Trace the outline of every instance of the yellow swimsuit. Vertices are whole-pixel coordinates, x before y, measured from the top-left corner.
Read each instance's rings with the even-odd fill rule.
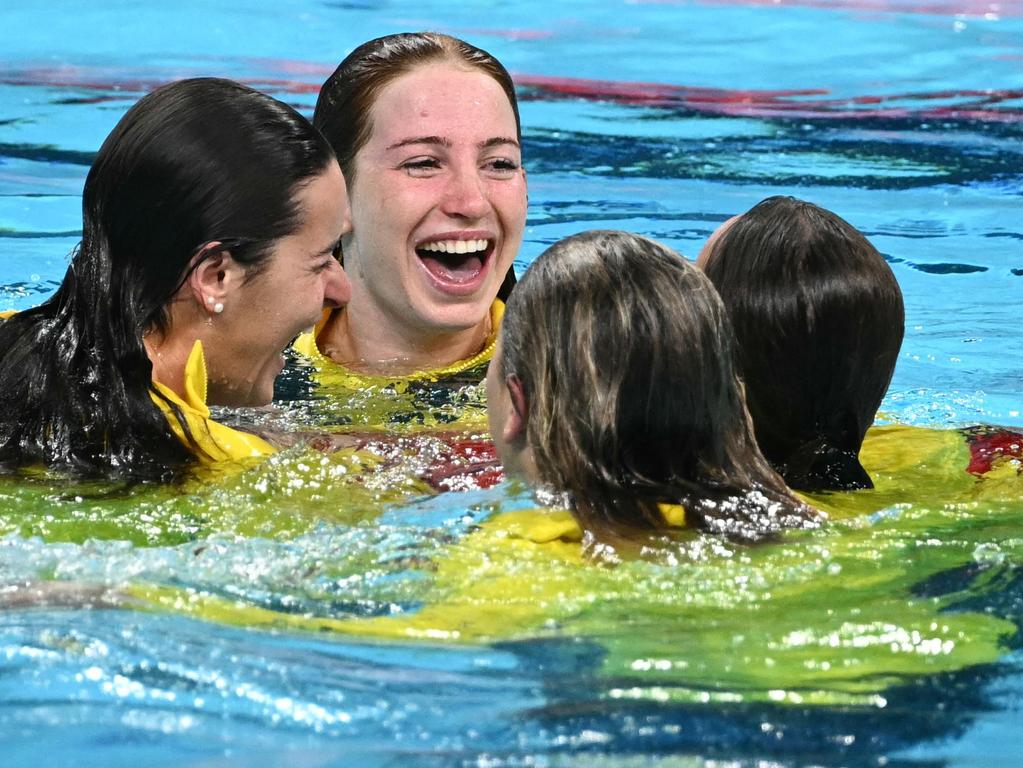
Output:
[[[338,414],[340,423],[392,428],[396,425],[405,424],[420,427],[467,427],[484,429],[486,425],[485,394],[482,384],[484,367],[492,358],[505,306],[501,300],[495,300],[491,306],[490,315],[492,331],[481,351],[470,357],[439,368],[416,372],[406,376],[375,375],[353,371],[324,355],[317,340],[336,310],[327,311],[314,330],[299,337],[293,346],[313,367],[313,380],[317,386],[317,394],[324,398],[326,411]]]
[[[185,398],[181,397],[168,387],[156,381],[152,383],[151,397],[166,417],[173,432],[189,450],[195,453],[199,460],[205,464],[265,456],[274,453],[274,448],[268,443],[255,435],[240,431],[214,421],[206,404],[207,388],[207,376],[202,343],[196,340],[185,366]],[[188,435],[170,403],[176,405],[188,426]]]
[[[367,374],[351,370],[324,355],[319,347],[319,337],[331,318],[340,310],[328,310],[312,332],[303,333],[296,341],[293,348],[312,361],[317,370],[317,381],[322,386],[355,389],[370,387],[394,386],[399,391],[406,391],[410,382],[434,382],[450,378],[488,362],[492,357],[505,307],[501,300],[495,298],[490,311],[492,331],[481,351],[470,357],[438,368],[417,372],[404,376],[394,376]]]

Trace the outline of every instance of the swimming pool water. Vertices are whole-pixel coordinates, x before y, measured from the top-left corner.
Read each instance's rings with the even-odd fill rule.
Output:
[[[1023,504],[1019,478],[946,481],[956,466],[918,467],[910,491],[882,493],[868,516],[837,511],[831,530],[747,552],[703,538],[646,561],[599,569],[509,550],[492,522],[532,504],[513,484],[430,496],[415,477],[447,455],[443,440],[422,437],[380,470],[293,451],[238,476],[208,477],[184,489],[68,487],[42,477],[0,478],[0,589],[31,579],[75,585],[56,607],[0,611],[0,737],[7,765],[664,765],[1023,765],[1020,745]],[[427,27],[460,35],[498,55],[519,84],[531,206],[520,268],[556,239],[589,227],[624,228],[654,237],[693,257],[716,224],[772,193],[796,194],[833,209],[864,231],[890,261],[907,299],[907,336],[884,413],[900,423],[945,428],[976,423],[1022,426],[1023,336],[1018,331],[1023,274],[1023,3],[950,0],[471,3],[299,2],[280,7],[248,3],[57,3],[44,21],[31,4],[7,3],[0,18],[0,309],[31,307],[55,288],[80,233],[80,190],[93,153],[125,108],[158,82],[201,73],[239,78],[310,111],[320,82],[353,46],[377,34]],[[433,615],[428,633],[414,622]]]

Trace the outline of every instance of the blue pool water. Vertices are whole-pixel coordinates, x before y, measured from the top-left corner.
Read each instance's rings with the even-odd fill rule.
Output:
[[[174,4],[62,2],[42,14],[34,4],[10,2],[0,8],[0,310],[32,306],[54,290],[80,233],[80,190],[93,153],[127,106],[156,84],[193,74],[236,77],[311,112],[318,85],[352,46],[383,33],[428,27],[463,37],[497,54],[519,82],[531,204],[520,269],[558,238],[591,227],[628,229],[660,239],[692,257],[717,224],[770,194],[795,194],[834,210],[865,232],[890,261],[907,299],[907,336],[884,412],[899,423],[945,428],[978,423],[1023,427],[1023,3],[946,0],[566,2],[295,2],[284,4],[186,1]],[[941,592],[940,617],[983,615],[1014,623],[995,658],[884,678],[882,704],[832,698],[820,706],[756,695],[752,684],[698,683],[688,678],[675,692],[600,671],[631,638],[681,628],[615,609],[606,594],[583,600],[598,617],[477,642],[402,642],[252,625],[188,610],[59,607],[0,611],[0,738],[4,765],[188,765],[761,766],[842,765],[957,766],[1022,765],[1023,500],[1012,488],[1004,496],[934,504],[912,525],[899,503],[886,510],[906,524],[884,551],[930,573],[925,586],[911,583],[895,616]],[[364,617],[419,610],[431,571],[411,564],[434,558],[494,510],[529,505],[515,487],[400,498],[325,493],[288,502],[288,488],[322,478],[300,461],[283,461],[266,474],[196,493],[194,503],[106,495],[29,485],[0,485],[0,587],[40,579],[119,588],[154,584],[293,615]],[[783,624],[777,596],[761,596],[751,620],[731,631],[712,613],[678,644],[723,637],[729,649]],[[678,580],[678,592],[714,584],[719,607],[740,603],[728,556],[701,569],[639,572],[641,578]],[[808,600],[828,601],[767,553],[749,555],[748,573],[809,589]],[[99,520],[91,536],[61,533],[62,516]],[[58,522],[23,525],[18,512],[28,503]],[[820,562],[853,541],[815,541]],[[796,662],[763,689],[786,689]],[[247,529],[237,510],[271,521]],[[714,661],[720,677],[733,671],[727,659]],[[682,649],[685,665],[698,666],[698,654]]]

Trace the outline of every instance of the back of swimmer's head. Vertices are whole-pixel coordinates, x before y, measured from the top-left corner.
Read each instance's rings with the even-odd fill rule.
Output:
[[[702,513],[697,502],[745,493],[758,486],[789,502],[788,492],[757,451],[733,363],[732,334],[724,307],[708,279],[676,252],[639,235],[612,231],[589,231],[564,239],[545,251],[529,268],[509,300],[502,328],[498,375],[488,378],[488,388],[506,386],[509,380],[521,388],[524,427],[520,449],[527,449],[535,482],[569,494],[583,525],[624,529],[660,528],[665,524],[657,503],[685,503],[690,520],[698,524]]]
[[[725,224],[709,241],[698,262],[720,293],[734,326],[747,401],[761,449],[792,487],[807,490],[846,489],[873,487],[858,460],[859,449],[891,380],[904,333],[904,310],[901,289],[884,258],[857,229],[830,211],[796,198],[770,197]]]
[[[553,450],[563,462],[577,456],[588,461],[633,460],[614,453],[625,445],[670,441],[677,450],[679,436],[692,443],[684,452],[695,454],[699,447],[713,443],[719,422],[733,417],[741,408],[732,385],[731,338],[723,308],[710,282],[675,252],[647,238],[625,232],[593,230],[565,238],[546,250],[530,267],[509,300],[502,326],[502,367],[520,375],[531,398],[531,417],[538,433],[563,446],[542,445],[541,450]],[[554,473],[562,471],[553,460],[544,464]]]
[[[159,87],[131,107],[104,142],[87,177],[83,198],[84,228],[81,256],[93,256],[109,270],[112,292],[135,299],[144,312],[143,326],[162,326],[166,319],[162,308],[179,287],[190,262],[204,245],[216,239],[237,261],[257,271],[269,255],[275,241],[294,232],[301,222],[295,194],[301,185],[321,173],[334,158],[329,145],[305,118],[283,103],[231,80],[195,77]]]

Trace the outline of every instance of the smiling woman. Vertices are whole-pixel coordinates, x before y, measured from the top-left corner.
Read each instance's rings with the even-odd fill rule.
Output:
[[[432,32],[391,35],[364,43],[348,56],[322,88],[313,120],[332,144],[347,178],[354,229],[343,238],[343,262],[352,282],[352,300],[343,311],[329,311],[313,334],[300,339],[299,349],[323,366],[371,376],[446,378],[478,368],[490,359],[503,308],[497,293],[511,277],[511,265],[521,243],[526,213],[526,179],[521,163],[519,119],[513,84],[503,66],[487,53],[454,38]]]
[[[180,391],[181,360],[186,359],[196,338],[203,342],[209,375],[208,396],[212,404],[247,407],[271,402],[274,381],[286,362],[282,353],[299,333],[316,323],[325,305],[342,306],[350,295],[347,280],[335,256],[342,231],[347,227],[344,208],[337,205],[345,196],[344,182],[337,162],[330,162],[318,175],[296,187],[291,203],[303,223],[293,232],[277,239],[266,255],[267,264],[252,265],[234,257],[222,242],[209,243],[204,249],[216,252],[199,262],[189,276],[187,290],[205,302],[173,301],[169,307],[171,333],[152,332],[144,339],[154,365],[154,379]]]
[[[257,405],[269,402],[286,347],[328,307],[342,306],[351,290],[334,254],[348,225],[342,176],[329,146],[304,118],[282,103],[228,80],[201,78],[165,85],[142,99],[126,113],[103,144],[88,175],[83,194],[83,237],[59,290],[44,304],[20,313],[0,325],[0,461],[10,466],[41,463],[83,473],[162,477],[195,460],[212,461],[262,455],[273,450],[263,439],[212,422],[208,405]]]

